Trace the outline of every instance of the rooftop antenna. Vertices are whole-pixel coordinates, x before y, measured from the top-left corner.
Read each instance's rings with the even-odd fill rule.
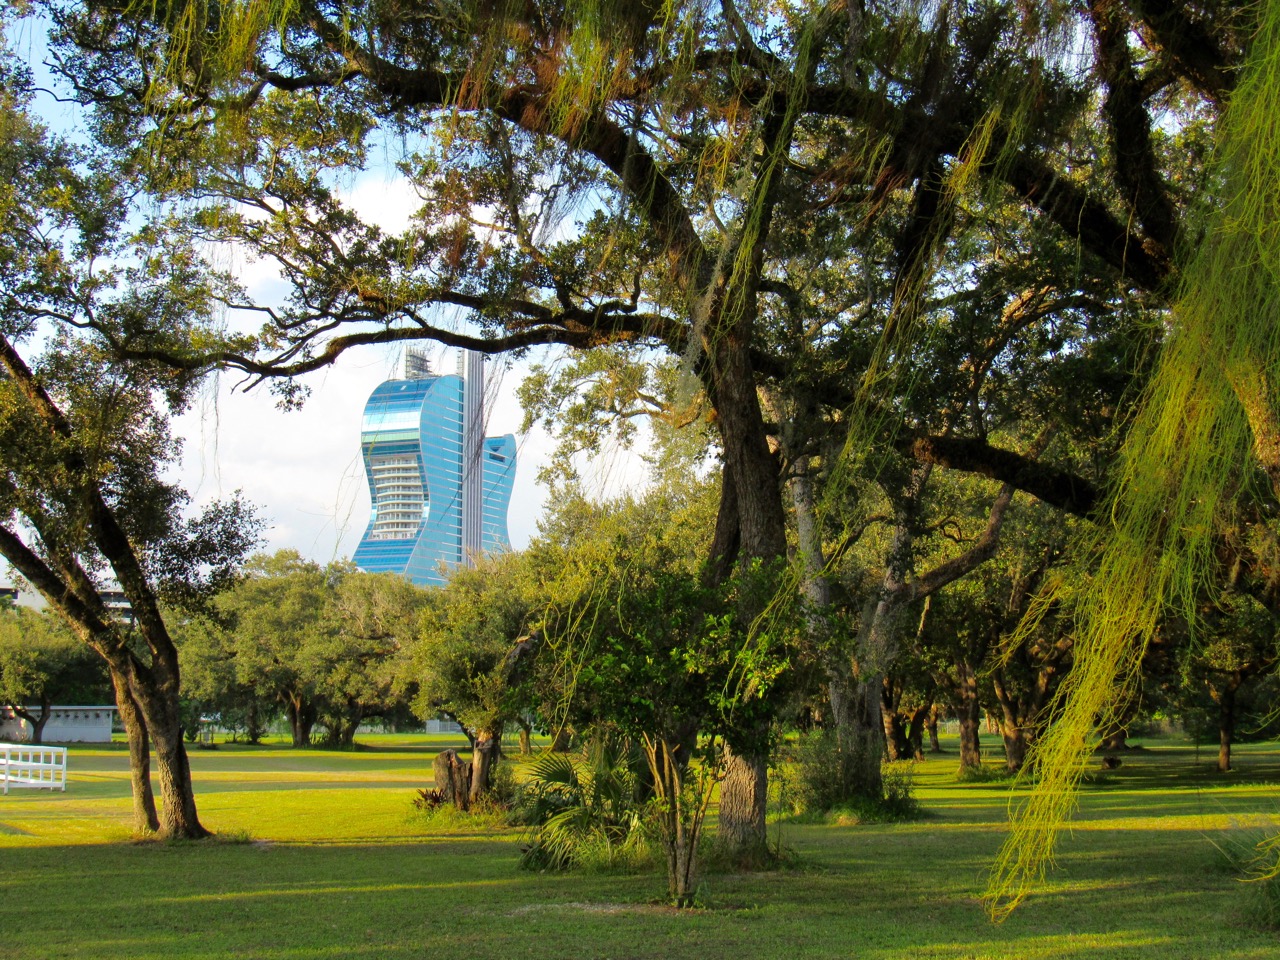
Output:
[[[404,379],[409,380],[422,379],[432,376],[428,353],[424,348],[416,346],[409,346],[405,349],[403,358],[404,370]]]

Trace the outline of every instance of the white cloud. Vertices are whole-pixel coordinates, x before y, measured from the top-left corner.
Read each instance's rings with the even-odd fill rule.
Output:
[[[264,384],[247,393],[236,388],[244,383],[233,375],[223,375],[192,410],[175,421],[174,432],[185,440],[183,460],[172,473],[199,505],[241,489],[247,499],[258,505],[268,524],[265,548],[271,551],[287,547],[322,562],[351,556],[369,520],[370,501],[360,453],[360,427],[364,404],[375,386],[399,373],[400,346],[348,351],[332,367],[301,378],[312,392],[301,411],[283,412]],[[487,435],[516,434],[518,448],[517,470],[508,523],[512,547],[523,548],[536,533],[548,494],[535,480],[550,457],[554,443],[541,427],[521,436],[522,414],[515,391],[528,370],[528,361],[511,366],[499,357],[487,364]],[[394,232],[404,229],[421,202],[406,180],[375,170],[338,189],[341,197],[366,219]],[[582,468],[589,493],[610,497],[643,484],[644,468],[637,454],[613,451]],[[228,250],[222,253],[257,303],[278,303],[286,291],[273,262],[249,260],[242,251]],[[431,345],[433,367],[442,373],[455,371],[457,352]],[[234,320],[237,326],[257,324],[242,315]]]
[[[333,367],[302,379],[313,392],[301,410],[281,412],[265,385],[247,393],[236,389],[237,379],[225,374],[190,411],[175,421],[174,431],[185,440],[183,460],[173,477],[190,492],[196,505],[242,490],[247,499],[258,505],[268,524],[266,550],[289,547],[322,562],[351,556],[369,520],[369,495],[359,450],[361,418],[365,402],[375,386],[398,373],[398,349],[372,348],[344,354]],[[503,372],[503,360],[486,364],[491,376],[486,421],[488,435],[515,434],[518,446],[517,473],[508,519],[512,546],[523,549],[535,534],[547,500],[547,491],[536,483],[536,475],[549,459],[554,442],[541,428],[520,435],[522,412],[516,399],[516,388],[528,369],[523,363]],[[587,470],[588,489],[603,496],[636,487],[644,467],[634,453],[612,453]],[[455,352],[436,347],[432,366],[441,373],[455,370]]]
[[[422,205],[422,201],[406,177],[389,177],[383,173],[377,172],[364,175],[348,188],[339,188],[336,193],[343,203],[355,211],[365,222],[378,224],[385,232],[394,234],[403,232],[409,225],[412,217]]]

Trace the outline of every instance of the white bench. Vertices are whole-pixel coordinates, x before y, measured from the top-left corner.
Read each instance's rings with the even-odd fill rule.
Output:
[[[0,743],[0,778],[3,782],[3,792],[6,796],[11,788],[37,788],[60,789],[65,792],[66,786],[66,769],[67,749],[62,747],[21,744]]]

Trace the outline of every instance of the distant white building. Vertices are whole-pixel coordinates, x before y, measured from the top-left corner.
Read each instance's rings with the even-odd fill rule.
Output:
[[[84,742],[98,743],[111,741],[113,719],[117,708],[113,706],[52,706],[50,716],[43,729],[42,740],[47,743]],[[26,742],[31,736],[30,723],[16,715],[11,707],[0,706],[0,740],[12,742]],[[40,707],[26,707],[28,713],[40,715]]]
[[[425,732],[430,733],[461,733],[463,728],[457,723],[450,720],[439,718],[425,720]]]

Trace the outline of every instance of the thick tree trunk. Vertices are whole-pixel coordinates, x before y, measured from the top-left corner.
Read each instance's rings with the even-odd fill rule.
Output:
[[[825,665],[829,703],[830,727],[835,733],[837,756],[831,760],[849,774],[844,779],[848,792],[845,800],[868,799],[877,802],[883,798],[881,762],[884,751],[884,717],[879,715],[883,685],[875,689],[873,701],[870,687],[864,688],[855,677],[853,661],[848,651],[830,643],[825,615],[830,606],[830,583],[825,573],[826,562],[817,525],[812,487],[805,473],[808,459],[802,458],[796,464],[797,475],[790,482],[796,518],[797,538],[805,571],[804,583],[806,627],[815,648],[828,650]],[[873,722],[872,706],[878,719]]]
[[[1002,727],[1002,736],[1006,759],[1006,768],[1008,772],[1015,773],[1020,772],[1025,763],[1028,747],[1028,742],[1023,728],[1015,721],[1008,721]]]
[[[246,724],[246,739],[248,743],[255,745],[259,744],[265,732],[264,724],[260,722],[260,718],[257,700],[252,698],[248,705]]]
[[[471,765],[470,799],[473,804],[490,791],[491,773],[494,766],[500,759],[503,724],[498,722],[490,729],[477,729]]]
[[[852,798],[881,802],[884,796],[881,763],[889,752],[884,703],[887,670],[895,655],[892,642],[892,624],[897,611],[892,599],[890,590],[886,588],[879,599],[868,602],[864,607],[858,638],[858,676],[850,708],[848,733],[842,739],[848,746],[851,777],[849,783]],[[886,577],[886,583],[898,582],[892,571]]]
[[[159,835],[168,838],[196,839],[209,836],[209,832],[199,822],[189,764],[182,733],[176,697],[166,696],[162,691],[148,690],[149,684],[135,682],[130,684],[154,745],[162,804],[159,819]]]
[[[729,318],[718,330],[712,328],[707,346],[704,382],[717,413],[717,424],[722,440],[725,488],[722,492],[721,517],[737,515],[737,543],[718,517],[710,568],[721,581],[729,569],[734,547],[743,561],[777,561],[787,556],[786,524],[777,462],[770,448],[749,350],[755,306],[753,290],[744,295],[742,315]],[[729,754],[721,795],[718,840],[730,857],[745,863],[762,862],[766,855],[767,756]],[[767,597],[748,598],[762,609]],[[744,609],[743,615],[749,622],[752,612]]]
[[[339,748],[348,749],[354,747],[354,739],[363,718],[359,715],[334,719],[325,739],[329,746]]]
[[[817,519],[814,492],[808,475],[809,457],[798,456],[793,467],[794,475],[789,483],[796,521],[797,544],[804,576],[802,587],[806,634],[813,648],[826,651],[824,667],[827,676],[831,723],[837,734],[848,729],[850,722],[853,667],[849,652],[831,641],[827,616],[831,603],[830,583],[825,571],[827,563]],[[793,429],[789,428],[783,431],[790,444]]]
[[[982,714],[981,705],[979,700],[976,674],[966,661],[961,660],[956,664],[959,681],[957,692],[957,715],[959,723],[960,749],[960,766],[961,770],[981,767],[980,733]]]
[[[718,840],[732,859],[742,867],[758,866],[766,862],[768,855],[766,824],[763,814],[767,804],[767,758],[757,755],[740,755],[725,746],[725,773],[720,790]]]
[[[908,727],[907,738],[912,758],[917,761],[923,761],[924,757],[923,742],[924,732],[933,704],[918,706],[910,715]]]
[[[901,519],[895,528],[883,583],[877,595],[864,604],[860,621],[857,641],[859,678],[857,701],[851,714],[853,750],[857,773],[854,789],[859,797],[878,802],[883,800],[883,781],[880,765],[887,751],[898,746],[889,747],[884,712],[884,697],[888,674],[897,656],[894,628],[900,605],[897,600],[898,589],[904,583],[909,564],[911,540],[909,524]],[[918,491],[928,474],[926,470],[915,474],[911,488]]]
[[[841,747],[847,754],[850,774],[848,782],[850,799],[861,799],[878,803],[884,799],[882,763],[886,751],[881,710],[882,677],[860,678],[850,702],[849,721],[846,731],[841,739]]]
[[[150,775],[150,742],[145,723],[137,706],[129,692],[127,679],[112,669],[111,675],[117,705],[125,731],[129,753],[132,796],[134,833],[138,835],[152,835],[159,830],[159,822]]]
[[[996,672],[993,676],[994,691],[1001,710],[1000,730],[1006,756],[1006,770],[1011,773],[1018,773],[1025,763],[1028,743],[1022,719],[1023,712],[1021,703],[1011,695],[1000,673]]]
[[[343,748],[352,748],[354,745],[354,739],[359,726],[359,720],[342,724],[339,733],[339,746]]]
[[[838,738],[843,745],[843,740],[852,729],[852,718],[855,695],[853,691],[856,684],[851,665],[847,665],[843,674],[829,670],[828,679],[829,713],[829,729],[836,731]]]
[[[928,716],[925,722],[925,728],[928,734],[930,742],[930,752],[940,754],[941,750],[938,733],[939,715],[939,709],[936,702],[931,705]]]
[[[286,711],[290,725],[292,744],[294,748],[310,746],[313,728],[316,721],[316,711],[314,707],[297,697],[289,697],[286,701]]]
[[[887,759],[894,762],[906,760],[911,756],[911,749],[906,728],[903,722],[903,718],[895,703],[890,679],[886,677],[882,682],[881,711],[881,720],[884,730]]]
[[[443,802],[451,803],[459,810],[466,811],[469,807],[471,775],[472,764],[460,760],[455,750],[447,748],[435,757],[433,769],[434,788],[440,792]]]
[[[1127,728],[1118,724],[1113,723],[1104,733],[1101,739],[1100,748],[1107,752],[1119,752],[1127,749]]]
[[[1102,731],[1101,736],[1100,748],[1107,752],[1119,752],[1127,749],[1127,728],[1132,716],[1136,711],[1136,697],[1132,705],[1126,704],[1124,709],[1110,719]]]

